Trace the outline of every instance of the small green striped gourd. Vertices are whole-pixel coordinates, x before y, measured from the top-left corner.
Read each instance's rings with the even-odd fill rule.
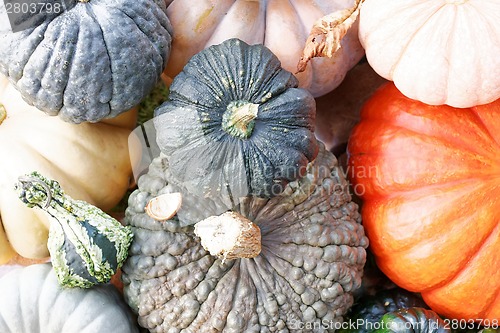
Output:
[[[33,172],[28,175],[19,177],[19,182],[15,185],[20,199],[30,208],[36,207],[42,209],[49,215],[51,223],[49,232],[48,247],[55,272],[59,282],[62,286],[87,288],[99,283],[107,283],[123,263],[127,256],[128,250],[133,237],[130,228],[122,225],[115,219],[96,207],[84,201],[75,200],[66,195],[57,181],[47,179],[37,172]]]

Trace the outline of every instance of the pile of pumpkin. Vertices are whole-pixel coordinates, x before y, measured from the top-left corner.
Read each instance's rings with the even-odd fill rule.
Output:
[[[496,0],[462,0],[196,1],[179,0],[74,1],[62,11],[22,17],[33,25],[14,34],[4,19],[0,26],[0,155],[4,157],[0,165],[0,332],[7,332],[167,332],[407,332],[443,332],[470,329],[497,329],[500,324],[500,56],[500,3]],[[155,116],[146,139],[155,141],[159,152],[150,158],[145,169],[137,171],[142,156],[152,153],[130,133],[138,125],[137,112],[164,78],[170,89],[164,103],[153,103]],[[128,200],[124,214],[111,211],[122,200]],[[6,7],[0,4],[0,16],[6,16]]]

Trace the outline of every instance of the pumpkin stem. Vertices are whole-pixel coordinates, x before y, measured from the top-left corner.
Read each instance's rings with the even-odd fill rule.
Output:
[[[229,134],[235,137],[243,139],[247,139],[251,136],[255,123],[254,119],[257,117],[259,105],[244,101],[232,101],[227,107],[222,118],[222,128]]]
[[[0,124],[4,121],[7,116],[7,113],[5,108],[3,104],[0,103]]]
[[[52,194],[51,190],[50,185],[45,182],[39,178],[35,176],[21,176],[17,179],[21,185],[22,190],[21,199],[28,205],[32,207],[46,201],[41,208],[46,209],[49,207],[52,200]]]
[[[202,246],[212,255],[220,258],[223,262],[227,259],[249,258],[253,258],[259,255],[261,251],[261,237],[260,228],[254,223],[237,212],[227,212],[217,216],[211,216],[195,224],[195,234],[200,237]]]

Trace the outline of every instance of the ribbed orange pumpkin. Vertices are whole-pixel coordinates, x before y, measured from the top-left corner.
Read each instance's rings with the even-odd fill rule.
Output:
[[[355,190],[364,199],[363,221],[379,266],[395,283],[411,291],[421,292],[425,301],[440,314],[453,318],[499,320],[500,313],[500,100],[486,105],[459,110],[448,106],[431,106],[406,98],[390,83],[377,91],[363,108],[360,122],[353,131],[348,145],[349,171]]]

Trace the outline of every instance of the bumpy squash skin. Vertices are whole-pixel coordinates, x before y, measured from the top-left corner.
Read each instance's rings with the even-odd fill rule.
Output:
[[[60,286],[50,264],[37,264],[23,268],[19,267],[10,271],[0,279],[0,329],[2,333],[50,333],[54,332],[67,333],[107,333],[111,332],[130,333],[137,333],[138,329],[132,315],[115,287],[109,284],[97,286],[90,289],[65,289]]]
[[[58,115],[64,120],[72,123],[95,122],[105,118],[112,118],[138,104],[149,92],[160,78],[169,56],[171,40],[171,28],[163,1],[140,0],[128,2],[113,0],[101,1],[68,1],[68,8],[59,15],[47,14],[36,27],[13,33],[9,29],[0,30],[0,73],[5,74],[21,93],[28,103],[51,115]]]
[[[308,163],[316,157],[318,145],[314,135],[315,117],[315,100],[306,90],[297,88],[298,81],[291,73],[281,68],[280,62],[270,50],[260,45],[251,46],[237,39],[232,39],[206,49],[193,57],[173,82],[170,88],[169,99],[155,111],[155,124],[158,146],[169,159],[171,175],[184,184],[193,183],[189,190],[198,192],[217,191],[211,195],[217,196],[222,191],[229,191],[234,198],[250,195],[270,197],[281,192],[287,183],[302,176]],[[233,103],[247,103],[258,110],[248,137],[239,137],[225,128],[226,117]],[[227,188],[219,189],[222,184],[227,184]]]
[[[363,188],[363,222],[379,267],[398,285],[411,291],[420,292],[428,305],[439,314],[452,318],[475,319],[500,319],[500,269],[500,237],[499,211],[500,137],[500,99],[490,104],[467,109],[457,109],[446,106],[430,106],[403,96],[392,83],[383,87],[365,104],[359,123],[352,132],[348,145],[350,175],[354,185]]]
[[[36,259],[48,257],[47,240],[50,223],[43,211],[27,208],[19,199],[14,188],[19,176],[36,170],[53,179],[57,179],[65,191],[75,199],[83,200],[95,205],[104,210],[109,210],[119,202],[130,185],[130,179],[132,175],[132,168],[127,144],[130,131],[136,122],[136,111],[128,112],[102,123],[91,124],[87,123],[76,125],[65,122],[57,117],[50,117],[24,102],[16,89],[2,76],[0,80],[0,101],[5,107],[8,116],[0,125],[0,155],[2,159],[0,166],[0,264],[6,263],[17,254],[27,258]]]
[[[295,73],[308,36],[314,23],[322,17],[336,11],[351,7],[355,1],[349,0],[273,0],[244,1],[222,0],[199,0],[194,3],[190,0],[168,0],[167,14],[172,24],[174,32],[171,56],[165,73],[172,78],[177,75],[192,56],[206,48],[232,38],[238,38],[249,44],[262,44],[269,48],[280,60],[286,70]],[[337,87],[343,80],[347,71],[353,67],[365,53],[358,40],[358,25],[356,21],[341,42],[341,49],[332,57],[313,58],[304,72],[296,74],[300,87],[306,89],[315,97],[323,95]]]
[[[138,189],[130,196],[125,221],[132,226],[134,237],[129,257],[123,267],[124,294],[129,305],[138,313],[140,325],[154,332],[232,332],[237,333],[286,331],[307,333],[316,331],[307,327],[300,329],[299,323],[320,324],[322,319],[332,327],[323,332],[333,332],[333,323],[338,323],[353,301],[352,291],[359,287],[368,244],[361,225],[357,205],[351,202],[347,189],[347,183],[339,170],[334,156],[322,148],[316,160],[311,164],[305,177],[289,184],[283,194],[271,199],[247,198],[237,210],[260,227],[262,236],[262,252],[254,259],[240,259],[221,261],[204,250],[193,231],[193,223],[212,215],[219,209],[220,203],[212,199],[183,196],[183,205],[177,216],[167,221],[155,221],[143,212],[148,200],[162,193],[176,192],[177,188],[167,182],[168,161],[163,155],[154,160],[147,173],[138,180]]]

